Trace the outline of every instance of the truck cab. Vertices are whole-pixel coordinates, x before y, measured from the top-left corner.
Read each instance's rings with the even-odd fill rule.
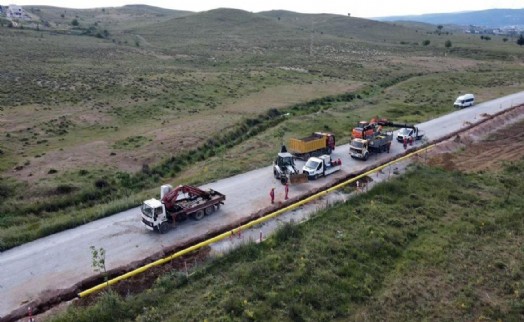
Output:
[[[368,145],[368,140],[358,138],[354,138],[350,143],[350,154],[352,158],[356,158],[360,159],[367,160],[369,156]]]
[[[144,201],[141,207],[142,217],[142,221],[148,229],[163,232],[168,229],[167,224],[171,219],[171,217],[167,216],[165,207],[163,203],[159,200],[153,198],[148,200]]]

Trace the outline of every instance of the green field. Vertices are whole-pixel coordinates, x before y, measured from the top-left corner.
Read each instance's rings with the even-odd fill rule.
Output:
[[[284,321],[451,321],[521,321],[524,316],[524,263],[522,210],[524,206],[524,182],[523,177],[524,164],[522,160],[506,164],[501,171],[466,173],[416,165],[407,174],[376,186],[368,192],[316,214],[312,220],[298,226],[287,224],[262,244],[247,244],[220,258],[193,266],[190,277],[175,269],[159,277],[152,287],[141,293],[132,295],[143,281],[139,279],[117,286],[120,295],[114,290],[104,292],[88,306],[81,303],[54,317],[50,321],[113,321],[117,315],[119,321],[241,321],[261,320]]]
[[[14,28],[0,23],[1,58],[0,75],[0,251],[34,239],[99,218],[136,205],[156,192],[161,182],[198,184],[268,165],[283,140],[318,130],[334,131],[341,143],[347,142],[349,130],[357,121],[379,115],[395,121],[420,122],[452,111],[452,102],[461,93],[474,92],[480,102],[524,89],[524,51],[513,41],[494,36],[489,41],[447,30],[439,34],[434,26],[391,24],[335,15],[308,15],[279,11],[256,13],[227,9],[196,13],[141,6],[84,10],[31,6],[25,8],[34,18]],[[444,47],[445,40],[452,40],[452,48]],[[198,169],[206,169],[204,176]]]

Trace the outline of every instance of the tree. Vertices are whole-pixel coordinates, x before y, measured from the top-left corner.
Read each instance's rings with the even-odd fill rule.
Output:
[[[73,19],[71,23],[73,27],[74,26],[79,26],[79,23],[77,19],[75,19],[77,18]]]
[[[95,246],[90,246],[92,257],[92,266],[95,272],[103,274],[104,278],[104,280],[109,286],[108,281],[108,277],[106,268],[105,263],[105,249],[103,248],[96,249]]]
[[[423,41],[422,44],[424,46],[428,46],[430,44],[430,40],[427,39]]]
[[[450,40],[446,40],[445,45],[446,48],[448,48],[452,47],[452,42]]]
[[[523,46],[524,44],[524,38],[523,34],[520,34],[520,36],[517,40],[517,44],[521,46]]]

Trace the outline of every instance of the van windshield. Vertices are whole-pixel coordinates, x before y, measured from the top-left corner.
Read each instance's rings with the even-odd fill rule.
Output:
[[[310,160],[306,163],[305,167],[311,169],[316,169],[318,167],[319,163],[319,162],[311,160]]]
[[[408,135],[410,131],[410,129],[406,128],[402,128],[399,132],[399,134],[404,135]]]

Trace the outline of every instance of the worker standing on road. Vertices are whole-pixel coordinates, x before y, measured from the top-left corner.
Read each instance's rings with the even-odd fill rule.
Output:
[[[270,195],[271,200],[271,204],[274,204],[275,190],[274,186],[270,191],[269,195]]]
[[[285,200],[288,200],[289,184],[287,182],[285,185]]]
[[[413,144],[413,140],[414,140],[412,136],[409,137],[409,142],[412,147]]]
[[[407,149],[407,140],[406,136],[404,136],[403,141],[403,145],[404,149]]]

